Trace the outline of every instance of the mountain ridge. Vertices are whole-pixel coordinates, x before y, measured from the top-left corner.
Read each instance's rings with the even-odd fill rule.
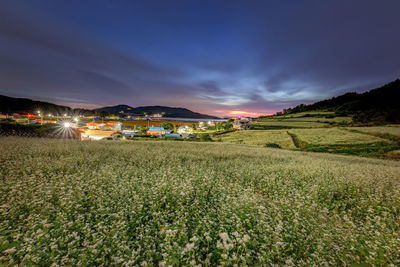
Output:
[[[112,106],[108,106],[91,110],[89,109],[74,109],[70,107],[56,104],[44,101],[38,101],[27,98],[19,98],[0,95],[0,113],[12,114],[13,113],[36,113],[40,110],[44,115],[49,113],[62,115],[66,113],[72,113],[82,115],[96,115],[96,113],[105,112],[112,114],[121,114],[122,112],[126,115],[132,115],[143,116],[145,111],[149,115],[157,113],[162,113],[166,117],[198,118],[204,118],[209,119],[218,117],[209,115],[198,113],[185,108],[161,106],[162,105],[149,106],[133,107],[123,104]]]
[[[334,111],[337,116],[353,116],[353,120],[359,122],[366,122],[371,121],[380,122],[400,123],[400,79],[397,79],[380,87],[367,91],[363,93],[351,92],[307,105],[301,104],[293,108],[284,109],[282,114],[290,114],[302,112],[327,110],[328,111]]]

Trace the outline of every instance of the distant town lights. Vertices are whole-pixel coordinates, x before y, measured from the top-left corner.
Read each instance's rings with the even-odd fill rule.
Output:
[[[74,119],[75,122],[78,122],[79,119],[76,117]]]

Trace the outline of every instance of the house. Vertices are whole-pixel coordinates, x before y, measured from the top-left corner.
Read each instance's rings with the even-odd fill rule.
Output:
[[[138,135],[139,134],[137,130],[123,130],[119,132],[121,133],[121,135],[126,138],[129,137],[133,137]]]
[[[8,117],[6,115],[0,114],[0,119],[6,119]]]
[[[179,138],[182,136],[180,134],[172,133],[168,133],[164,135],[164,137],[169,138]]]
[[[55,120],[48,120],[38,119],[34,119],[36,120],[32,120],[31,123],[38,124],[57,124],[57,121]]]
[[[95,130],[105,130],[120,131],[122,127],[122,124],[116,121],[107,121],[109,122],[101,123],[91,122],[87,123],[87,125],[88,129]]]
[[[233,123],[233,128],[237,130],[248,130],[250,127],[250,119],[242,117],[239,117],[235,119]]]
[[[162,127],[150,127],[148,131],[147,132],[148,135],[157,136],[162,136],[166,134],[168,134],[172,132],[171,130],[166,130]]]
[[[122,124],[120,122],[116,121],[109,121],[105,124],[104,128],[109,130],[120,131],[122,127]]]
[[[177,129],[177,133],[180,134],[188,134],[192,133],[193,130],[188,126],[186,125],[187,126],[182,126]]]
[[[12,117],[17,118],[22,118],[21,114],[17,113],[13,113],[12,116]]]
[[[87,123],[87,128],[92,130],[99,129],[100,129],[106,124],[102,123],[91,122]]]
[[[81,140],[111,140],[116,133],[117,135],[117,131],[107,130],[97,130],[90,129],[83,131],[81,135]]]

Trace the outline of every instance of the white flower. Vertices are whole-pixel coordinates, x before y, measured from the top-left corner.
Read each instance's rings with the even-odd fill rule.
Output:
[[[246,244],[250,239],[250,236],[246,234],[243,236],[243,240]]]
[[[229,235],[225,232],[221,233],[219,235],[221,239],[225,242],[229,242],[230,240]]]
[[[16,248],[14,247],[11,248],[6,250],[5,249],[4,253],[11,254],[13,254],[16,250]]]

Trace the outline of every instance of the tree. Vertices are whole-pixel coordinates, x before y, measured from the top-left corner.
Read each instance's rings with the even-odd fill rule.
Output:
[[[174,130],[174,125],[172,123],[168,122],[164,122],[160,124],[160,127],[162,127],[167,130]]]
[[[140,125],[139,130],[141,134],[146,134],[147,133],[148,127],[144,126],[141,126]]]
[[[105,118],[109,116],[111,114],[109,112],[103,111],[101,113],[100,111],[100,116],[101,118]]]

